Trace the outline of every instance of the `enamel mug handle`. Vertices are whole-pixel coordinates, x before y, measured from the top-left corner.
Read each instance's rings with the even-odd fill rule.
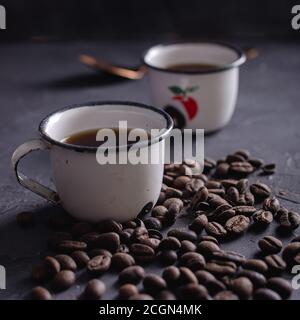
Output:
[[[18,165],[20,160],[27,155],[33,151],[44,150],[49,150],[49,145],[42,140],[38,139],[35,140],[31,140],[19,146],[14,152],[11,159],[11,163],[16,176],[18,182],[24,187],[28,189],[34,193],[42,197],[55,204],[60,204],[59,196],[56,192],[45,186],[36,181],[29,178],[18,170]]]

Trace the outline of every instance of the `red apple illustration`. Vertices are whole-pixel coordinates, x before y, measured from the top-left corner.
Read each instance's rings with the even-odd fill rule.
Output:
[[[183,89],[177,86],[172,86],[168,88],[170,89],[170,91],[175,94],[172,98],[173,100],[177,100],[178,101],[182,104],[186,111],[190,120],[194,118],[198,112],[199,107],[195,99],[189,96],[188,94],[197,90],[198,88],[197,86],[189,87]]]

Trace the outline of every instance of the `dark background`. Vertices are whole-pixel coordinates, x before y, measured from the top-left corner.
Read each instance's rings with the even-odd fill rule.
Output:
[[[7,31],[0,31],[0,39],[8,40],[29,39],[39,40],[48,39],[72,39],[76,38],[85,39],[95,38],[99,39],[110,38],[126,39],[139,38],[145,38],[153,36],[182,37],[187,38],[252,37],[266,39],[282,39],[289,40],[299,38],[300,33],[291,28],[291,8],[298,2],[289,0],[228,0],[224,1],[212,0],[206,1],[200,0],[99,0],[1,0],[0,4],[5,6],[7,11]]]

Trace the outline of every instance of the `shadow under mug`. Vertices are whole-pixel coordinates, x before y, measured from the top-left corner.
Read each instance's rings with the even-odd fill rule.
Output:
[[[141,141],[136,144],[139,148],[152,148],[159,145],[159,150],[164,153],[165,139],[173,128],[173,122],[170,116],[162,110],[154,107],[132,102],[108,101],[110,102],[93,102],[70,106],[54,112],[43,119],[39,126],[40,139],[32,140],[24,143],[15,150],[11,162],[18,181],[21,185],[55,204],[62,205],[66,211],[76,218],[81,220],[97,222],[106,219],[114,219],[121,222],[133,219],[145,209],[150,210],[158,199],[161,187],[164,166],[163,159],[160,163],[138,164],[98,164],[96,157],[97,147],[81,146],[73,145],[62,142],[64,138],[78,132],[98,128],[117,128],[121,119],[128,122],[128,128],[140,128],[148,131],[152,129],[161,129],[160,133],[149,141]],[[55,184],[57,192],[26,176],[18,170],[19,161],[29,153],[38,150],[49,150]],[[130,145],[114,146],[114,152],[120,153],[127,149]]]

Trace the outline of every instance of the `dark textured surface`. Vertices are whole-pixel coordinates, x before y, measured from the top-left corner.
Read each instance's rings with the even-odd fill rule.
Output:
[[[77,54],[85,52],[133,65],[138,63],[139,55],[150,44],[145,41],[132,43],[123,42],[115,43],[106,42],[98,43],[77,42],[62,44],[19,44],[1,45],[0,56],[0,208],[0,263],[6,267],[8,276],[7,290],[0,291],[0,299],[24,299],[33,285],[28,276],[32,266],[39,261],[44,254],[47,234],[44,223],[47,215],[58,210],[48,206],[46,202],[18,185],[13,176],[10,166],[10,158],[13,151],[19,144],[37,135],[37,127],[41,118],[54,109],[70,104],[89,100],[122,99],[150,103],[147,87],[147,78],[140,81],[128,81],[97,75],[81,66],[76,60]],[[300,138],[299,127],[300,119],[299,92],[300,74],[299,45],[290,43],[257,44],[261,52],[258,59],[247,62],[241,71],[240,92],[236,111],[230,125],[223,130],[205,139],[205,155],[216,158],[242,147],[247,148],[255,155],[278,164],[278,173],[268,178],[258,178],[275,186],[275,191],[284,190],[292,201],[282,201],[289,209],[300,210]],[[29,156],[22,164],[28,175],[37,177],[42,182],[49,183],[48,158],[46,152]],[[224,248],[240,250],[249,257],[257,253],[257,239],[263,235],[249,231],[244,237],[225,244]],[[37,225],[29,230],[20,229],[15,223],[15,214],[25,210],[34,211],[37,219]],[[83,289],[82,283],[87,279],[84,274],[78,276],[77,286],[57,296],[57,298],[68,299],[78,298]],[[116,274],[109,273],[103,277],[109,288],[105,298],[116,297]],[[277,234],[276,222],[264,234]],[[293,235],[281,238],[286,244]],[[294,293],[293,298],[300,299],[300,291]],[[179,219],[178,224],[186,224],[186,219]],[[158,267],[154,266],[148,270],[159,271]],[[300,234],[300,230],[295,230],[294,235]]]

